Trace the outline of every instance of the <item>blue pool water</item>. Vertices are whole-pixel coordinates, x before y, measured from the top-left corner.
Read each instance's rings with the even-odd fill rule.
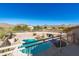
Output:
[[[45,43],[43,43],[39,45],[35,48],[32,50],[31,49],[32,54],[38,54],[45,51],[51,47],[52,45],[50,41],[49,41]]]
[[[24,39],[23,41],[26,43],[35,42],[38,40],[34,39]]]
[[[52,46],[53,46],[51,42],[50,41],[43,43],[39,45],[33,46],[29,48],[25,48],[28,46],[30,46],[36,43],[38,41],[34,39],[25,39],[22,41],[26,42],[21,45],[23,46],[20,46],[20,48],[24,47],[24,49],[20,50],[22,53],[29,54],[27,53],[34,54],[38,54],[42,52],[43,52],[48,49]],[[29,43],[31,44],[26,44],[27,42],[28,43]],[[32,43],[29,42],[35,42],[33,43]],[[30,48],[30,52],[29,50]]]

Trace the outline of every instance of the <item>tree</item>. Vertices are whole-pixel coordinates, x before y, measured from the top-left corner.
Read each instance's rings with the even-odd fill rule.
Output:
[[[17,27],[16,25],[13,29],[13,31],[21,31],[22,29],[22,27],[18,25]]]
[[[34,29],[32,30],[38,31],[44,29],[42,27],[38,25],[39,26],[34,26]]]
[[[30,31],[30,29],[27,25],[23,25],[22,28],[22,30],[26,31]]]
[[[19,26],[16,26],[12,29],[15,31],[29,31],[31,29],[26,25],[21,25],[23,26],[17,25]]]
[[[47,26],[44,26],[44,29],[47,29]]]

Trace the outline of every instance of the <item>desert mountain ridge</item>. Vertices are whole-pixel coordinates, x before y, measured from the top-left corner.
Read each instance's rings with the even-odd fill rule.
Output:
[[[13,27],[15,25],[11,24],[5,23],[0,23],[0,27]]]
[[[13,27],[18,25],[27,25],[27,24],[9,24],[9,23],[0,23],[0,27],[5,27],[6,28],[6,27]],[[47,26],[62,26],[62,24],[61,25],[47,25]],[[77,25],[63,25],[63,26],[68,26],[69,27],[69,26],[77,26]],[[28,26],[33,26],[33,25],[28,25]],[[41,25],[41,26],[46,26],[46,25]],[[79,26],[79,25],[78,25]]]

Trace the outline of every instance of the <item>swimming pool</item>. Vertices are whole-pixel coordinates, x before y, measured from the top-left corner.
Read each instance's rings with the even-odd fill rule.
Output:
[[[27,54],[29,53],[33,55],[34,53],[34,55],[37,54],[41,53],[48,49],[52,46],[54,45],[50,42],[51,41],[45,42],[43,43],[38,45],[32,46],[32,45],[36,44],[41,43],[36,41],[38,40],[34,39],[26,39],[22,40],[26,43],[21,44],[23,45],[18,48],[23,48],[24,46],[24,49],[20,50],[20,52]],[[33,47],[28,48],[26,47],[31,46]],[[32,42],[34,43],[31,43]],[[37,42],[38,43],[36,43],[36,42]],[[31,44],[28,44],[29,43]],[[30,50],[30,51],[29,52],[29,50]]]
[[[25,48],[19,51],[25,54],[29,54],[34,55],[39,54],[43,52],[44,52],[50,48],[55,46],[59,48],[60,47],[59,44],[60,46],[60,41],[56,39],[53,39],[46,42],[42,41],[44,42],[39,41],[38,43],[38,40],[34,39],[24,39],[23,41],[25,42],[22,44],[23,45],[18,48]],[[62,43],[62,47],[66,45]],[[37,44],[39,45],[34,45]],[[42,44],[39,44],[40,43]]]

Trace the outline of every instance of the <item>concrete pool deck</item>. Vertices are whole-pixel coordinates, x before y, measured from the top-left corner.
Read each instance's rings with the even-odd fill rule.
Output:
[[[46,35],[47,33],[51,33],[55,35],[59,35],[61,33],[55,32],[23,32],[21,33],[13,33],[17,36],[15,37],[18,38],[22,40],[23,39],[35,38],[33,35],[33,33],[36,33],[38,35]]]

